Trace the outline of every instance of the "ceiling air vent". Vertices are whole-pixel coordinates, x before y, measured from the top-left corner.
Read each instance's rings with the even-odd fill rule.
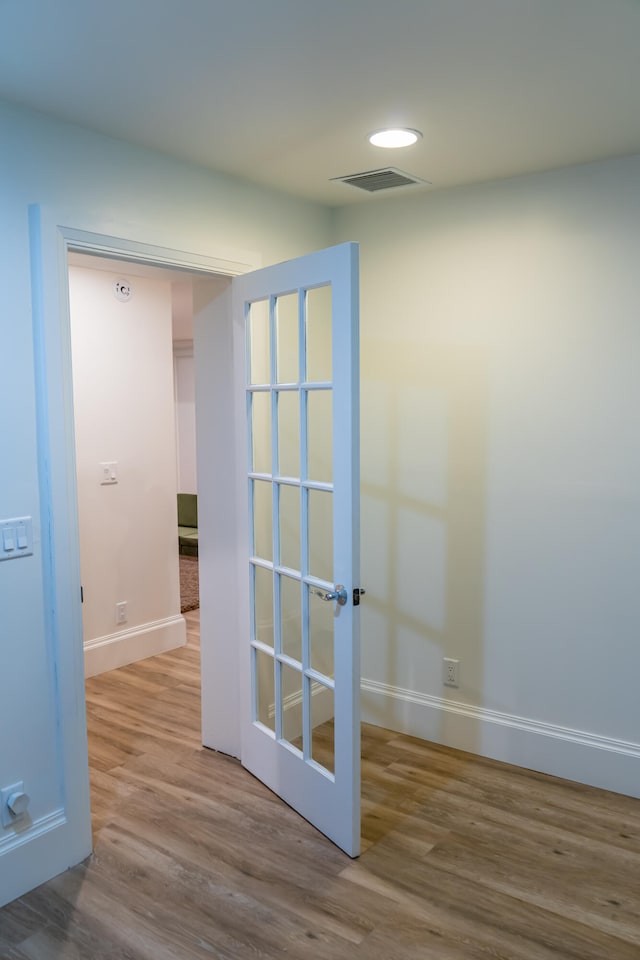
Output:
[[[425,184],[429,182],[388,166],[388,168],[373,170],[335,178],[330,178],[335,182],[342,182],[364,190],[368,192],[374,192],[414,184]]]

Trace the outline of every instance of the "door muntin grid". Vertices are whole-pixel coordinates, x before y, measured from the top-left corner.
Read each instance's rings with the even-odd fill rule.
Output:
[[[333,617],[339,616],[339,608],[325,603],[316,594],[333,590],[333,517],[332,449],[333,427],[331,364],[331,286],[303,289],[245,304],[246,342],[249,506],[251,539],[249,564],[251,581],[252,722],[330,779],[334,774],[333,715],[334,685]],[[263,587],[267,570],[272,576],[272,603],[267,605]],[[272,617],[271,629],[260,619],[267,607]],[[271,658],[272,671],[267,670],[265,658]],[[297,590],[299,609],[293,600]]]

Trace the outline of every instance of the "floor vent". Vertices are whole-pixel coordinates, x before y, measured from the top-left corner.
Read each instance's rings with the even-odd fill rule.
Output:
[[[386,168],[358,173],[341,177],[331,178],[333,182],[342,182],[364,190],[368,192],[376,192],[402,186],[420,184],[428,184],[428,182],[394,168]]]

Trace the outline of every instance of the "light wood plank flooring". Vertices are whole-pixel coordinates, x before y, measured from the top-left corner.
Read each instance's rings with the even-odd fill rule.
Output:
[[[558,960],[640,960],[640,802],[478,758],[373,727],[363,730],[363,856],[351,861],[232,760],[199,747],[198,613],[188,614],[189,642],[185,648],[89,680],[87,686],[95,854],[85,862],[0,911],[0,959],[7,960],[263,960],[270,958],[381,960]]]

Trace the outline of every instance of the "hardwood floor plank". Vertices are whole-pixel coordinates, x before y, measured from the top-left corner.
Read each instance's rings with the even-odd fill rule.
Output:
[[[374,869],[364,861],[348,866],[341,876],[385,898],[395,906],[388,932],[409,946],[422,942],[422,933],[434,932],[456,957],[503,956],[513,960],[551,960],[558,957],[574,960],[601,960],[605,957],[618,960],[633,960],[638,954],[634,946],[594,930],[588,925],[573,922],[508,895],[489,889],[481,882],[444,874],[428,866],[419,879],[414,871],[407,871],[401,880],[393,873],[393,881],[386,880],[383,868],[397,862],[397,851],[389,851],[387,857],[379,858]],[[380,920],[386,915],[382,907],[378,912],[379,921],[375,930],[384,932],[386,925]]]
[[[30,907],[21,900],[16,900],[0,911],[0,945],[4,951],[11,946],[19,945],[29,934],[38,919],[38,914]],[[4,954],[0,952],[0,958]]]
[[[508,893],[513,890],[513,877],[517,883],[517,895],[545,908],[556,910],[581,922],[588,913],[592,925],[640,944],[638,925],[640,918],[640,858],[638,854],[589,837],[578,836],[568,831],[531,821],[525,816],[509,813],[488,803],[481,804],[471,798],[442,790],[438,793],[430,792],[424,803],[425,816],[433,823],[451,831],[451,839],[434,854],[433,862],[461,876],[471,877],[480,875],[484,884]],[[615,918],[611,919],[611,899],[616,901]]]
[[[186,646],[87,681],[87,706],[95,853],[86,861],[0,911],[0,960],[276,960],[498,960],[640,960],[640,802],[502,764],[374,727],[362,727],[362,856],[356,863],[347,857],[232,759],[200,746],[199,611],[188,613]],[[329,725],[313,734],[318,749],[330,748],[334,729]]]
[[[640,805],[636,799],[593,789],[584,785],[509,766],[456,751],[444,752],[444,748],[407,738],[392,741],[396,753],[394,766],[405,780],[425,786],[441,787],[445,782],[450,790],[479,799],[490,797],[493,804],[507,810],[525,808],[530,819],[566,827],[576,832],[584,822],[590,837],[598,832],[606,842],[640,851]],[[413,754],[411,759],[401,760],[408,753]]]
[[[249,949],[259,942],[263,945],[265,924],[268,930],[272,948],[300,938],[302,918],[317,934],[311,940],[342,941],[345,948],[348,943],[359,943],[368,929],[354,918],[348,918],[338,904],[322,910],[307,903],[293,883],[284,884],[279,876],[277,887],[272,870],[265,878],[259,867],[251,872],[245,868],[240,875],[220,864],[212,871],[210,858],[196,857],[191,849],[181,853],[174,844],[150,843],[146,838],[142,841],[131,833],[117,833],[117,828],[112,826],[104,833],[102,858],[114,855],[121,871],[131,872],[135,879],[137,896],[157,897],[158,879],[170,877],[174,917],[183,916],[185,925],[193,925],[195,907],[204,926],[194,928],[200,937],[212,934],[211,918],[215,918],[215,926]],[[317,943],[312,951],[305,939],[303,952],[319,956]],[[242,886],[242,896],[237,895],[238,885]]]
[[[113,774],[92,767],[90,774],[91,807],[94,842],[102,826],[118,815],[123,805],[128,802],[133,791],[131,787],[125,783],[116,769]]]
[[[3,943],[0,938],[0,956],[1,960],[29,960],[29,956],[20,949],[12,945]]]

